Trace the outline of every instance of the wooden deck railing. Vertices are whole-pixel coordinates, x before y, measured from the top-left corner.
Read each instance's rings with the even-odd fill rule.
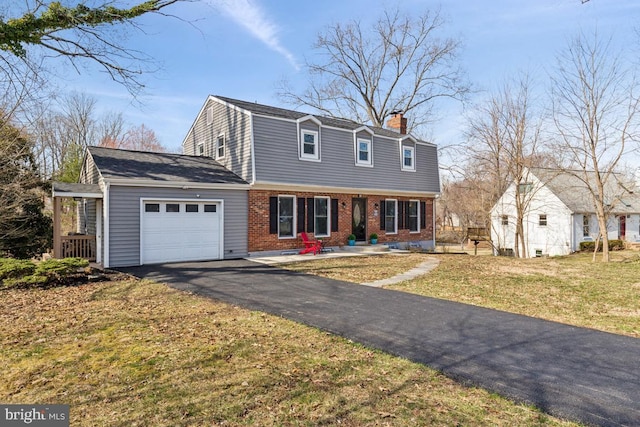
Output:
[[[71,235],[69,236],[61,236],[61,258],[74,257],[85,258],[92,262],[96,260],[96,235]]]

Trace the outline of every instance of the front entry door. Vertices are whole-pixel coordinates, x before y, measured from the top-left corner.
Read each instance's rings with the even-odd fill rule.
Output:
[[[356,237],[356,241],[367,241],[366,236],[367,228],[366,230],[367,214],[366,210],[367,204],[367,198],[352,198],[352,232]]]

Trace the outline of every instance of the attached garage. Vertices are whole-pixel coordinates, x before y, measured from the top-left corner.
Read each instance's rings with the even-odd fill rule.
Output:
[[[224,252],[223,235],[222,231],[223,221],[223,202],[219,200],[202,201],[198,200],[151,200],[141,199],[140,264],[149,264],[167,262],[192,261],[221,259]]]
[[[89,146],[81,174],[81,182],[98,184],[104,196],[100,211],[95,213],[101,220],[102,244],[99,250],[104,267],[121,267],[161,263],[241,258],[248,255],[247,241],[248,229],[248,183],[210,157],[130,151]]]

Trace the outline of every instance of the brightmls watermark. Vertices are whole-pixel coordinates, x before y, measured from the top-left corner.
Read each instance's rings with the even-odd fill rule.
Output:
[[[69,405],[6,405],[0,404],[0,425],[9,427],[18,426],[55,427],[69,427]]]

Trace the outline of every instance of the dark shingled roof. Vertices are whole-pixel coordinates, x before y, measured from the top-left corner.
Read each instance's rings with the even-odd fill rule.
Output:
[[[223,96],[213,95],[216,98],[235,106],[255,114],[280,118],[296,120],[302,117],[311,115],[317,118],[323,125],[350,130],[353,130],[365,126],[374,132],[374,134],[393,138],[398,138],[402,136],[399,132],[383,128],[358,123],[350,120],[326,116],[321,116],[309,113],[305,113],[266,105],[229,98]]]
[[[159,182],[188,182],[210,184],[248,184],[248,183],[216,161],[210,157],[135,151],[97,147],[89,147],[88,149],[101,175],[106,179],[128,179],[151,180]]]

